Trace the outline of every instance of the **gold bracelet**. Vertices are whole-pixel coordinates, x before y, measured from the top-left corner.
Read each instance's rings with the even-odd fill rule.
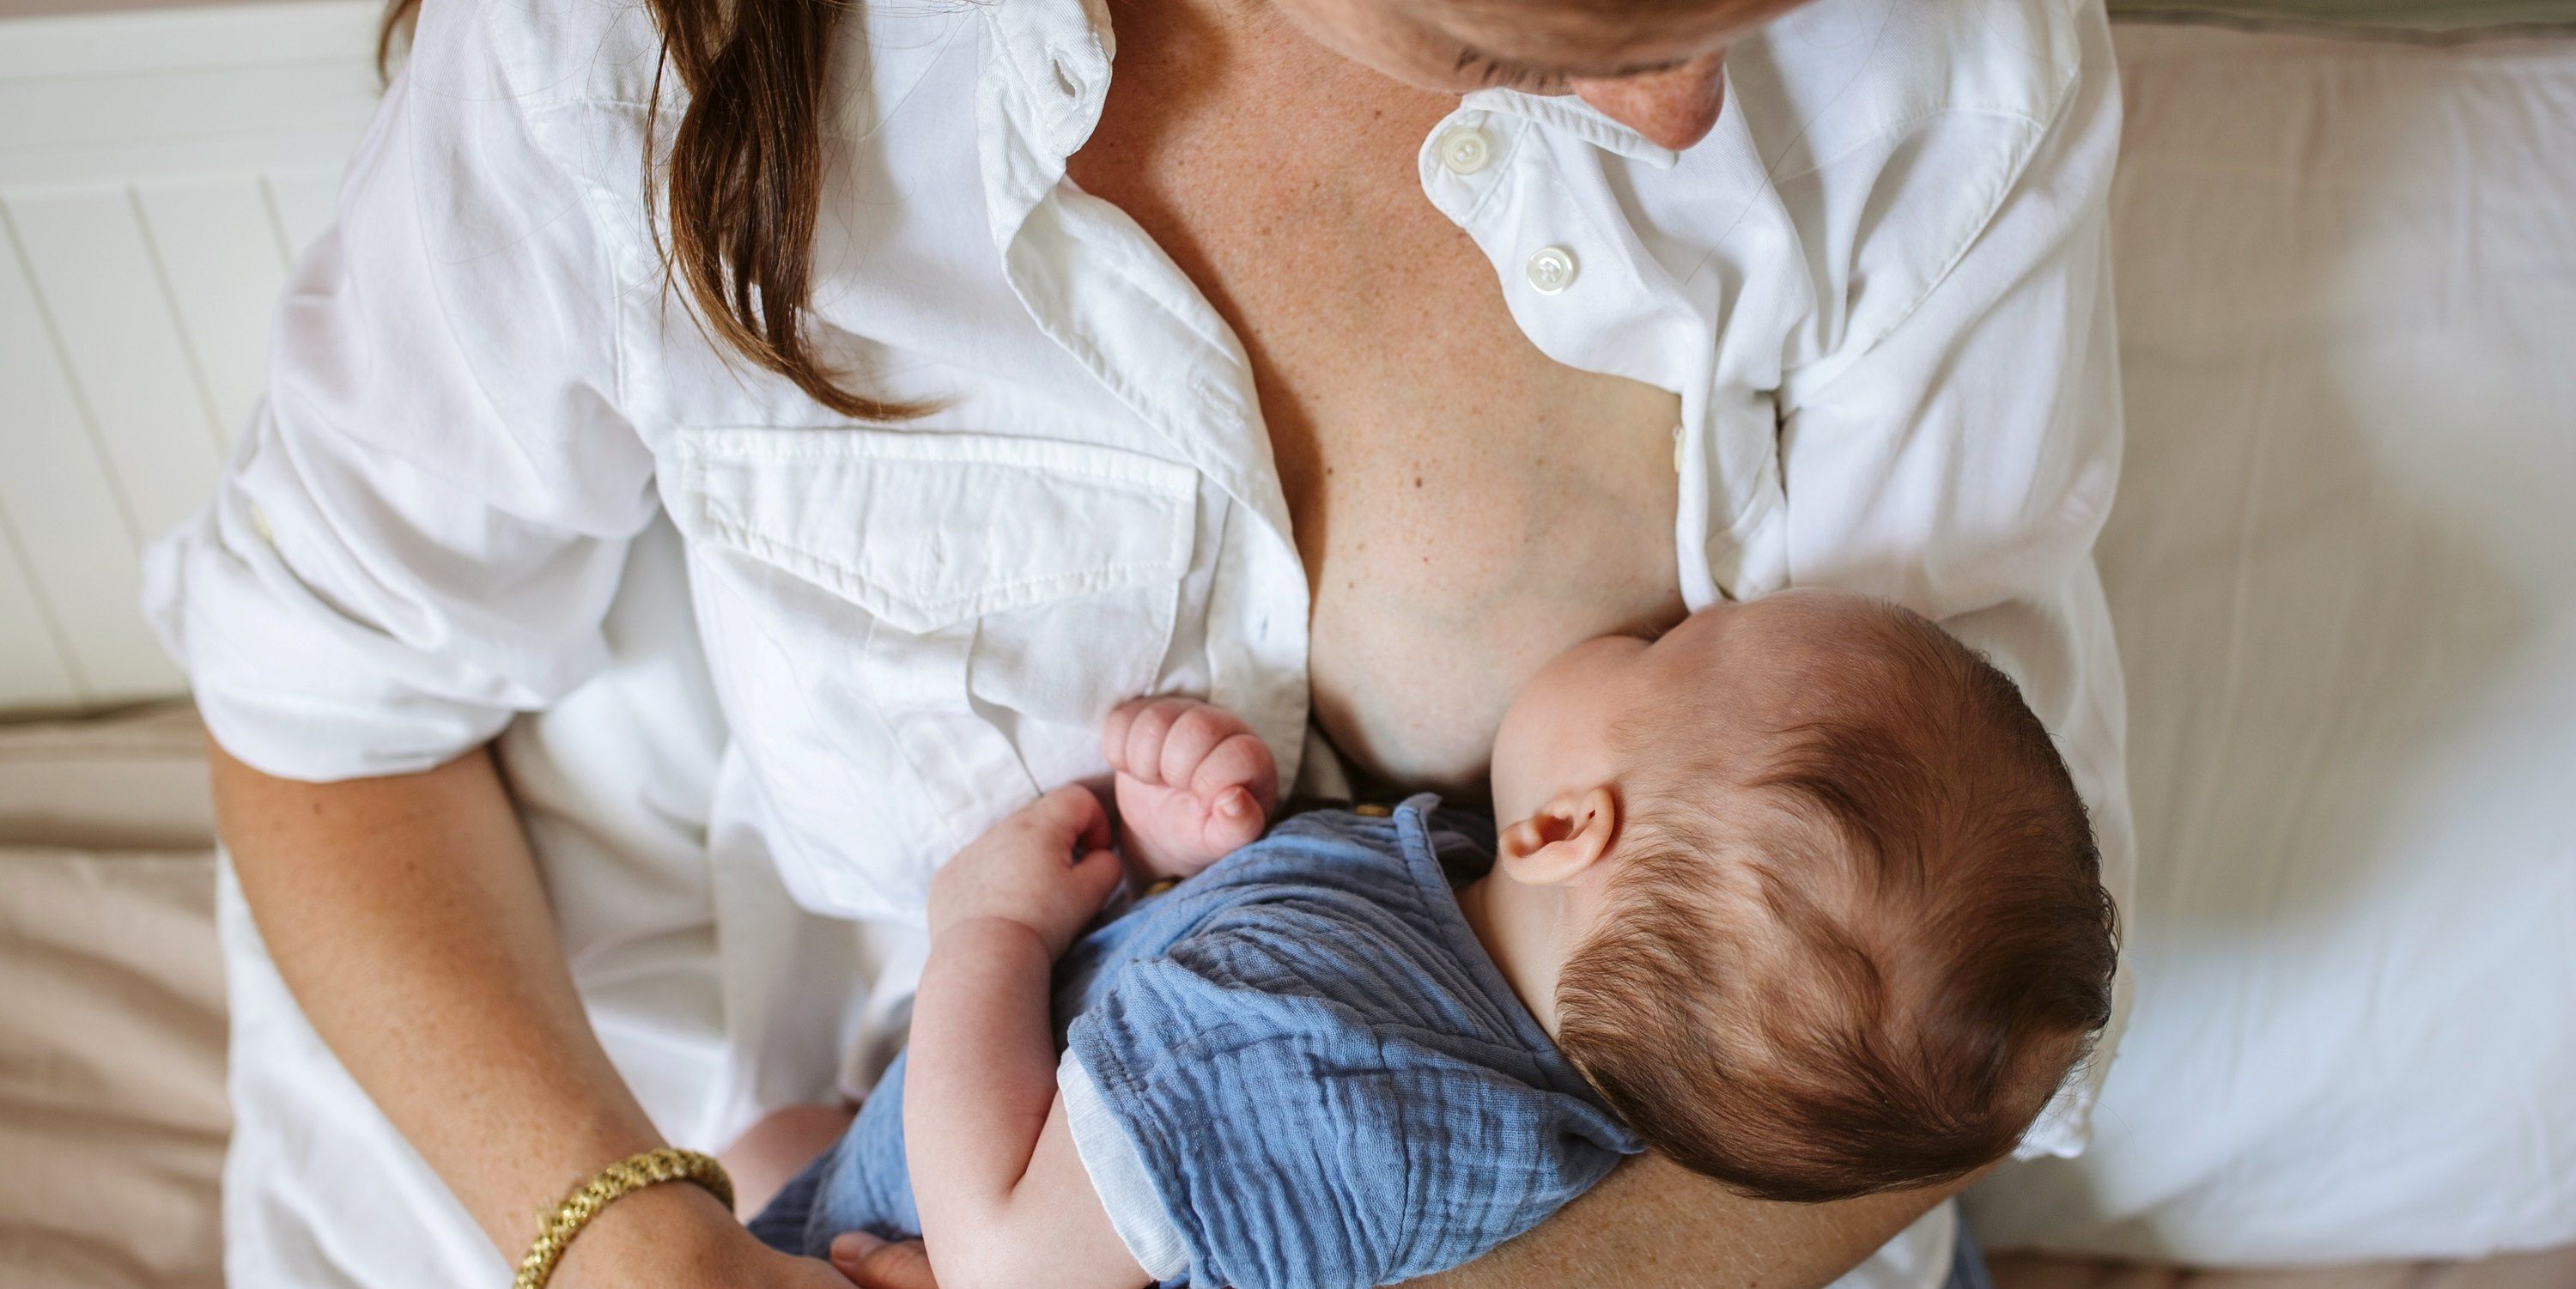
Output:
[[[606,1167],[575,1190],[542,1220],[539,1233],[520,1265],[512,1289],[542,1289],[572,1240],[597,1213],[619,1198],[650,1185],[673,1180],[688,1180],[709,1191],[730,1211],[735,1197],[729,1175],[714,1157],[695,1151],[667,1147],[642,1152]]]

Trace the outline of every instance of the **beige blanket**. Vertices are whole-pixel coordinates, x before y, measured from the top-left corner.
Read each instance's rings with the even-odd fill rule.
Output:
[[[223,1091],[224,996],[211,919],[215,862],[197,723],[185,708],[164,708],[74,725],[0,727],[0,1162],[0,1285],[70,1289],[219,1284],[218,1182],[227,1120]]]

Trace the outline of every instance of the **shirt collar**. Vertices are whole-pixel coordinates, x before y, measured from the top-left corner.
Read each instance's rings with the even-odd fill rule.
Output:
[[[1499,87],[1476,90],[1463,98],[1461,106],[1517,116],[1564,133],[1612,153],[1662,169],[1674,168],[1680,156],[1675,150],[1655,144],[1630,127],[1611,119],[1574,94],[1541,96]]]
[[[1000,106],[1017,117],[1033,142],[1060,159],[1078,150],[1096,125],[1106,96],[1115,44],[1106,0],[988,0],[980,7],[987,20],[994,54],[983,69],[988,89],[999,89]]]
[[[1000,56],[985,74],[1007,78],[1011,91],[1004,99],[1034,112],[1034,134],[1061,157],[1078,150],[1096,124],[1107,90],[1116,41],[1106,0],[988,0],[984,7]],[[1650,141],[1633,129],[1608,117],[1574,94],[1542,96],[1494,86],[1465,95],[1461,107],[1510,114],[1562,132],[1607,151],[1662,169],[1673,168],[1679,153]]]

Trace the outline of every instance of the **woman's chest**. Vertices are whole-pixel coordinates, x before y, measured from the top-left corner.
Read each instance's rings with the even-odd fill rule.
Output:
[[[992,257],[909,254],[898,239],[873,248],[874,275],[916,284],[823,315],[866,327],[900,393],[946,400],[931,418],[892,428],[801,423],[794,407],[675,406],[661,486],[696,555],[692,572],[704,637],[759,815],[802,899],[843,913],[914,911],[930,866],[1040,788],[1099,773],[1098,721],[1115,702],[1141,692],[1201,693],[1238,710],[1292,763],[1310,716],[1361,769],[1401,783],[1479,790],[1494,726],[1522,680],[1556,652],[1600,632],[1676,620],[1674,394],[1551,362],[1522,334],[1483,251],[1425,199],[1411,160],[1428,123],[1344,121],[1332,164],[1280,164],[1294,142],[1252,130],[1121,135],[1114,110],[1071,170],[1075,184],[1133,218],[1066,243],[1039,240],[1082,201],[1060,193],[1003,252],[1013,290],[991,288]],[[1160,247],[1217,316],[1179,328],[1116,313]],[[1216,323],[1241,343],[1259,412],[1170,424],[1148,413],[1243,380]],[[909,307],[928,325],[896,327],[884,319]]]
[[[1122,109],[1116,87],[1100,130],[1072,167],[1077,182],[1126,211],[1200,289],[1243,345],[1311,596],[1309,668],[1316,721],[1356,768],[1399,784],[1479,791],[1492,733],[1518,685],[1556,652],[1601,632],[1672,622],[1683,613],[1674,565],[1676,397],[1670,391],[1557,363],[1534,347],[1510,312],[1488,255],[1422,195],[1414,164],[1422,139],[1454,103],[1396,90],[1378,102],[1342,95],[1322,133],[1338,142],[1329,159],[1243,124],[1229,129]],[[1235,121],[1264,119],[1246,103]]]
[[[1561,366],[1535,350],[1505,312],[1483,255],[1445,225],[1414,240],[1408,302],[1393,308],[1281,292],[1273,317],[1295,317],[1303,300],[1341,326],[1290,325],[1291,342],[1265,345],[1254,364],[1268,433],[1311,590],[1310,677],[1316,722],[1354,767],[1402,787],[1434,787],[1480,797],[1491,738],[1513,693],[1549,657],[1595,634],[1674,621],[1683,613],[1675,568],[1675,395],[1637,383]],[[1263,315],[1246,314],[1243,331],[1279,330]]]

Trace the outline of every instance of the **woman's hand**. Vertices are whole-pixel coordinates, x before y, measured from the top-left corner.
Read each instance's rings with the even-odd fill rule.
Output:
[[[829,1249],[831,1266],[859,1289],[938,1289],[925,1248],[920,1241],[888,1242],[862,1232],[850,1232],[836,1238]]]
[[[999,822],[938,870],[929,889],[929,926],[934,942],[949,928],[978,919],[994,919],[1024,925],[1047,946],[1050,958],[1060,957],[1116,888],[1122,873],[1111,847],[1111,829],[1104,806],[1088,788],[1075,785],[1054,790]]]
[[[550,1289],[599,1289],[642,1284],[670,1286],[674,1289],[849,1289],[852,1278],[827,1261],[784,1254],[760,1242],[712,1194],[692,1184],[675,1181],[645,1187],[609,1204],[576,1236],[550,1280]]]

